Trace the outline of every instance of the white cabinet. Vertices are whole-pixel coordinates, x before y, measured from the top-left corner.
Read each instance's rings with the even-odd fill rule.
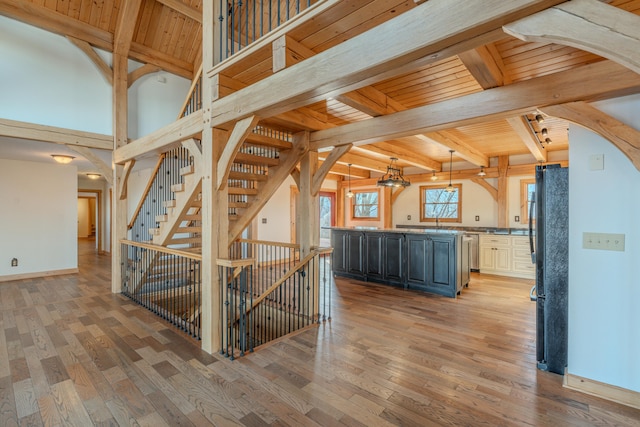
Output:
[[[484,273],[533,279],[535,276],[535,267],[531,262],[528,246],[528,236],[514,236],[492,235],[488,235],[480,235],[479,245],[480,251],[480,272]]]

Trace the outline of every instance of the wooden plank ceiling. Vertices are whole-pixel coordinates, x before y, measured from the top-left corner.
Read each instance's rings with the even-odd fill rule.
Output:
[[[307,120],[279,116],[266,120],[267,124],[292,131],[325,129],[405,109],[413,108],[598,62],[604,58],[571,47],[521,41],[505,34],[501,40],[466,53],[437,61],[375,84],[358,93],[325,100],[298,110]],[[142,0],[131,48],[130,58],[191,79],[200,66],[202,29],[201,18],[202,0]],[[0,4],[0,14],[64,35],[83,40],[98,48],[111,50],[119,11],[125,0],[3,0]],[[489,158],[505,155],[529,155],[536,161],[523,138],[539,138],[547,152],[568,149],[567,122],[548,117],[542,125],[535,121],[536,110],[525,116],[461,127],[446,131],[444,137],[458,141]],[[414,1],[386,0],[335,1],[331,12],[288,34],[313,54],[320,53],[381,23],[417,6]],[[436,141],[444,135],[420,135],[387,142],[355,147],[339,161],[333,171],[340,176],[346,174],[345,164],[352,163],[354,170],[363,169],[353,176],[363,176],[363,171],[383,171],[391,154],[400,157],[399,166],[419,166],[423,171],[438,170],[449,161],[449,148]],[[273,73],[270,51],[253,55],[250,63],[240,61],[224,70],[225,75],[245,85],[249,85]],[[640,0],[612,0],[609,4],[640,15]],[[544,143],[548,137],[553,143]],[[454,160],[462,159],[454,154]]]

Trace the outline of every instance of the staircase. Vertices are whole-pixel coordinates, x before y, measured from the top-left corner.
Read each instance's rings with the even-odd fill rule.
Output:
[[[292,148],[292,142],[267,135],[252,133],[246,140],[234,158],[227,180],[228,200],[228,218],[234,229],[243,230],[269,198],[260,193],[267,187],[277,188],[288,174],[274,174],[269,171],[281,167],[283,157],[288,157],[285,167],[292,169],[293,160],[288,155]],[[154,245],[185,249],[198,250],[201,246],[202,219],[201,214],[202,203],[201,196],[201,174],[198,169],[199,153],[195,153],[194,164],[181,168],[182,183],[170,185],[173,198],[163,202],[166,212],[155,217],[156,227],[148,229]],[[230,236],[232,240],[238,237],[240,233],[234,232],[235,235]],[[237,227],[238,223],[245,226]]]

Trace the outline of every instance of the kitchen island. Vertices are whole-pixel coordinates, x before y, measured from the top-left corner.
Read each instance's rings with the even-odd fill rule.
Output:
[[[463,287],[468,286],[470,277],[469,262],[469,242],[463,232],[448,230],[375,229],[361,228],[332,228],[331,238],[333,249],[332,261],[334,275],[375,282],[433,293],[454,298],[460,293]]]

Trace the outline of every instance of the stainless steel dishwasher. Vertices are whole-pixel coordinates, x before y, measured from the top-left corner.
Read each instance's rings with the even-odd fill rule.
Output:
[[[479,271],[479,234],[475,233],[465,233],[467,237],[471,238],[470,245],[470,271]]]

